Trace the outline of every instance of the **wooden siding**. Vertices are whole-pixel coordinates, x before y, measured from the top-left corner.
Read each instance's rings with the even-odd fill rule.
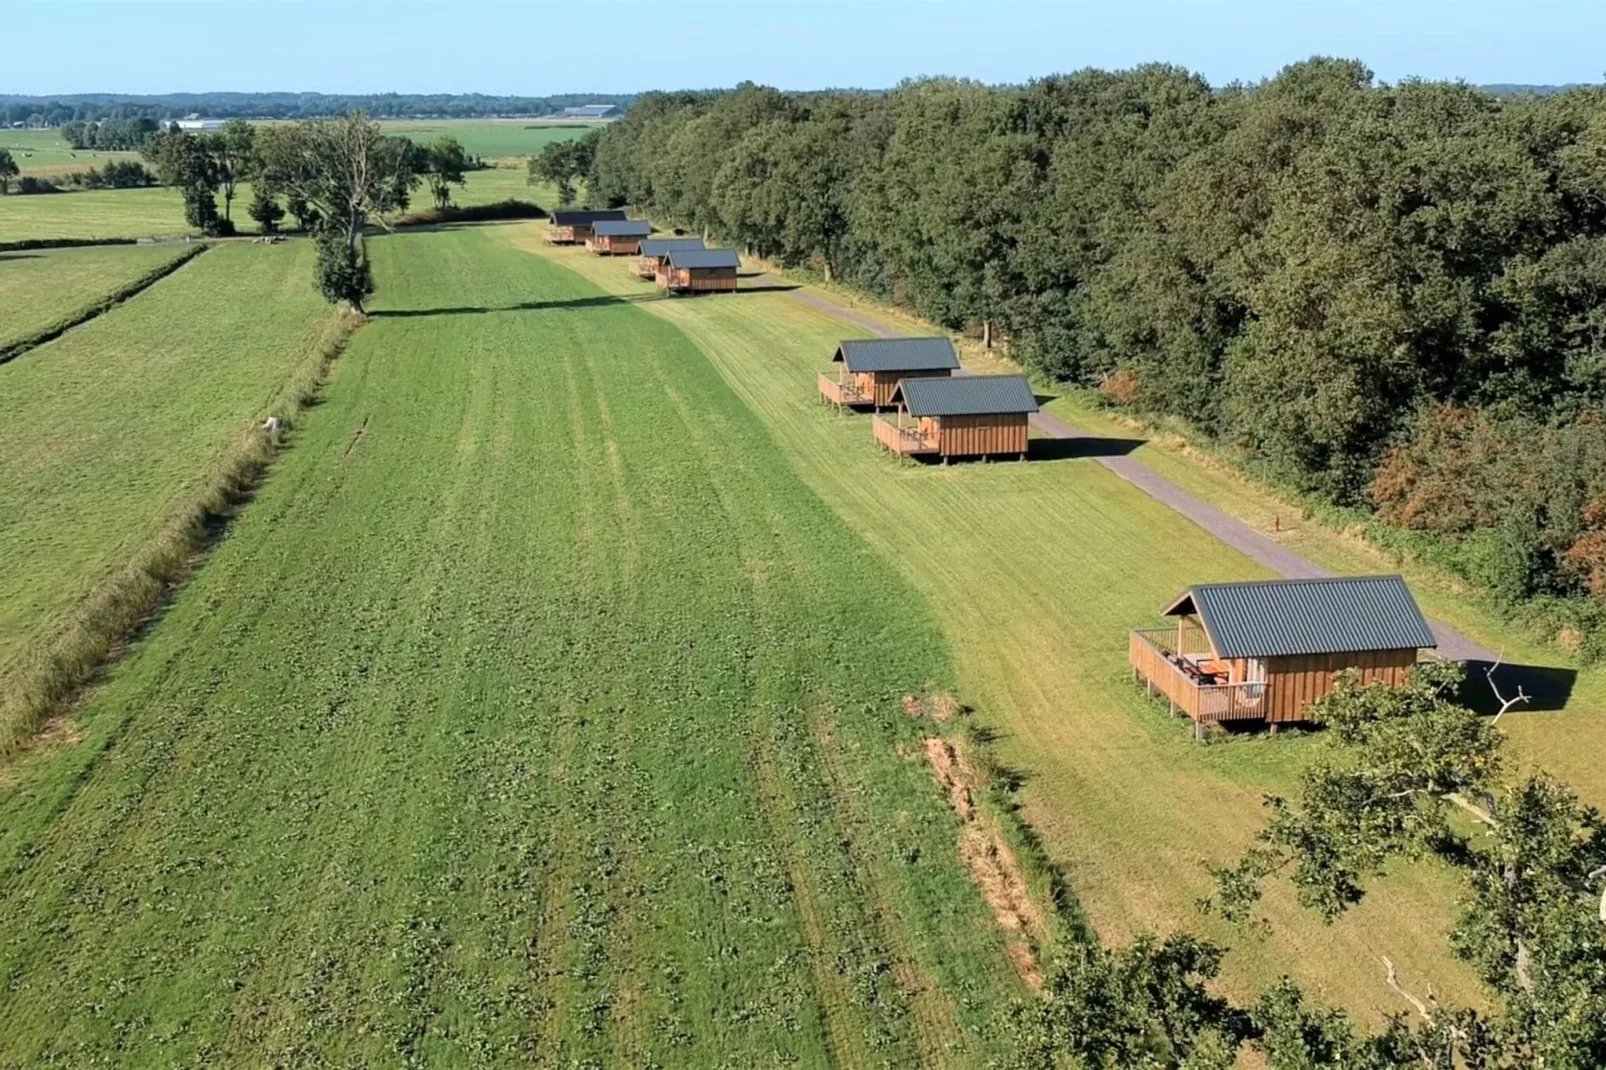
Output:
[[[945,457],[961,456],[1024,455],[1028,450],[1028,416],[1024,413],[992,414],[927,418],[935,421],[940,453]]]
[[[1128,657],[1135,671],[1148,681],[1151,689],[1167,696],[1180,710],[1200,721],[1243,719],[1263,720],[1270,724],[1291,723],[1309,720],[1308,705],[1332,691],[1336,674],[1344,669],[1360,669],[1364,682],[1381,682],[1396,686],[1406,682],[1419,656],[1414,648],[1371,652],[1265,658],[1266,683],[1258,686],[1248,681],[1249,659],[1218,659],[1195,617],[1181,617],[1176,627],[1131,632]],[[1199,685],[1165,657],[1166,652],[1179,650],[1192,661],[1226,674],[1225,685]]]
[[[588,246],[594,252],[600,255],[636,255],[639,251],[641,239],[633,236],[594,236]]]
[[[658,275],[659,285],[669,290],[679,292],[733,292],[737,290],[737,268],[668,269]]]
[[[1275,658],[1267,659],[1267,721],[1276,723],[1307,720],[1307,705],[1332,691],[1336,674],[1345,669],[1358,669],[1366,683],[1382,682],[1395,686],[1405,683],[1418,659],[1418,651],[1412,648],[1398,650]],[[1242,662],[1235,662],[1235,672],[1246,672]]]
[[[546,240],[552,244],[574,244],[576,240],[573,226],[552,226],[547,229]]]
[[[873,404],[879,409],[893,406],[892,397],[899,382],[906,379],[925,378],[946,378],[950,376],[950,371],[945,369],[930,371],[912,371],[857,373],[862,389],[873,397]]]

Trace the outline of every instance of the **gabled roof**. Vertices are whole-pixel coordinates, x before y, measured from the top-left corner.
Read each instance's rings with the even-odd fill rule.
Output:
[[[671,252],[668,257],[670,265],[675,268],[710,268],[739,267],[739,258],[737,252],[731,249],[691,249]]]
[[[669,239],[649,239],[642,242],[640,246],[640,251],[643,256],[666,256],[672,252],[681,251],[699,250],[705,248],[702,240],[698,238],[671,238]]]
[[[914,378],[901,381],[892,396],[893,403],[904,403],[911,414],[917,417],[1033,413],[1039,411],[1035,398],[1026,377],[1015,375],[995,375],[942,378]]]
[[[626,220],[626,213],[622,210],[599,210],[583,209],[581,210],[554,210],[550,218],[553,225],[560,226],[588,225],[601,220]]]
[[[593,232],[599,236],[626,237],[646,237],[651,231],[651,226],[648,220],[625,220],[598,220],[593,225]]]
[[[960,365],[952,342],[945,337],[846,340],[840,343],[832,360],[844,362],[850,372],[880,372],[957,370]]]
[[[1201,584],[1192,586],[1172,603],[1165,615],[1197,613],[1217,655],[1224,658],[1251,658],[1361,652],[1436,647],[1436,640],[1401,576],[1395,575]]]

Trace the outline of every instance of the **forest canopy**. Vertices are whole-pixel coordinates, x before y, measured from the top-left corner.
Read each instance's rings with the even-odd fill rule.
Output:
[[[941,78],[908,82],[889,93],[786,93],[748,83],[726,93],[648,93],[599,137],[588,178],[594,199],[630,205],[901,304],[949,328],[1005,340],[1012,354],[1043,376],[1088,387],[1147,415],[1181,420],[1281,484],[1428,534],[1452,567],[1514,600],[1538,600],[1577,633],[1599,633],[1606,597],[1606,495],[1600,416],[1606,401],[1606,88],[1590,87],[1543,95],[1498,96],[1461,83],[1414,81],[1384,86],[1358,61],[1315,58],[1254,86],[1213,87],[1193,72],[1157,64],[1120,72],[1089,70],[1009,88]],[[1469,467],[1439,453],[1480,442],[1498,459]]]

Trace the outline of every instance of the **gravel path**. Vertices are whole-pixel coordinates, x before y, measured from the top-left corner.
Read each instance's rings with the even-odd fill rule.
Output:
[[[1160,502],[1168,506],[1221,541],[1279,576],[1290,578],[1321,578],[1335,574],[1272,540],[1241,521],[1196,498],[1134,457],[1122,455],[1092,457],[1095,461]],[[1438,641],[1438,654],[1455,660],[1494,661],[1497,653],[1475,643],[1445,623],[1429,620],[1429,624]],[[815,293],[799,290],[790,292],[793,299],[862,328],[878,337],[897,337],[901,333],[865,315],[846,309]],[[1047,436],[1060,439],[1098,439],[1092,435],[1045,411],[1031,417],[1032,425]],[[958,374],[975,374],[964,369]]]

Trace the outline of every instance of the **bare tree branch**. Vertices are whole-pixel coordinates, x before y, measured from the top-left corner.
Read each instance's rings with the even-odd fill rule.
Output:
[[[1399,981],[1395,965],[1389,957],[1383,956],[1382,961],[1386,968],[1386,983],[1388,987],[1412,1005],[1420,1016],[1430,1024],[1434,1021],[1428,1003],[1408,991]],[[1429,996],[1431,1000],[1431,991]]]
[[[1486,679],[1496,699],[1501,705],[1500,709],[1490,723],[1497,723],[1511,707],[1519,703],[1528,703],[1530,699],[1519,684],[1516,694],[1509,700],[1503,697],[1495,680],[1495,674],[1503,662],[1503,648],[1494,663],[1485,670]]]

